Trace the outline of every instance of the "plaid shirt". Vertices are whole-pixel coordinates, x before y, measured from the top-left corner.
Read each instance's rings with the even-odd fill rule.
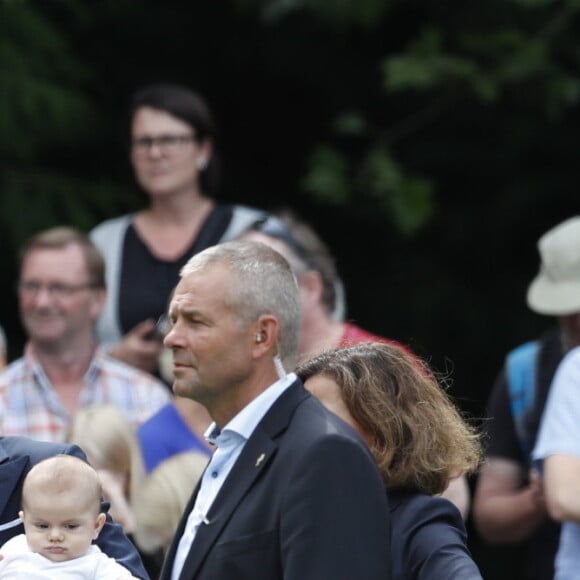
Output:
[[[34,354],[32,346],[28,344],[23,357],[10,364],[0,375],[0,435],[23,435],[39,440],[63,442],[72,418],[61,402],[54,388]],[[136,428],[169,401],[171,396],[167,387],[153,377],[106,355],[102,349],[97,349],[83,380],[84,384],[79,394],[79,407],[86,407],[94,405],[112,404],[119,408]]]

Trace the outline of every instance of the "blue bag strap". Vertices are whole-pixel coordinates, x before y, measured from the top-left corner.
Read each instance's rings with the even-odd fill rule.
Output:
[[[506,366],[507,378],[511,409],[517,436],[523,453],[528,458],[531,451],[531,442],[526,429],[526,412],[533,407],[536,389],[537,357],[540,347],[539,341],[530,341],[519,346],[507,354]]]

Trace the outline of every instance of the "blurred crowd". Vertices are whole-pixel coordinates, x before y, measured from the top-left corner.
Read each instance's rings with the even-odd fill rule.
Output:
[[[162,568],[164,560],[179,561],[179,537],[184,537],[193,494],[215,454],[214,415],[197,399],[174,390],[175,364],[183,364],[183,343],[171,331],[180,316],[201,317],[193,307],[184,315],[174,293],[179,280],[186,280],[189,259],[217,245],[261,243],[286,259],[296,280],[300,306],[296,360],[273,357],[280,380],[294,370],[305,388],[358,433],[375,461],[390,504],[392,578],[479,578],[484,565],[471,557],[465,521],[484,542],[525,551],[516,580],[580,579],[580,272],[580,217],[572,217],[544,234],[538,242],[539,270],[528,289],[527,303],[531,311],[554,318],[554,329],[508,352],[490,396],[482,430],[462,414],[445,390],[445,382],[399,337],[384,337],[362,327],[348,315],[348,294],[331,251],[310,223],[288,207],[269,211],[240,204],[221,204],[214,198],[219,188],[219,145],[212,113],[202,97],[183,86],[152,85],[135,92],[130,104],[130,160],[136,180],[148,202],[139,212],[110,219],[87,233],[65,224],[39,232],[26,241],[19,256],[18,306],[27,341],[22,355],[8,362],[6,336],[0,331],[0,436],[79,445],[96,472],[112,517],[138,551],[150,578],[175,578]],[[259,330],[255,343],[269,341]]]

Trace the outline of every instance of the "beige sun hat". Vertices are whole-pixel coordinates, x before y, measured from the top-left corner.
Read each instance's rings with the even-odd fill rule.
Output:
[[[565,315],[580,312],[580,216],[576,216],[566,220],[545,233],[539,240],[537,245],[541,260],[540,271],[528,288],[527,297],[528,306],[537,313],[549,315]]]

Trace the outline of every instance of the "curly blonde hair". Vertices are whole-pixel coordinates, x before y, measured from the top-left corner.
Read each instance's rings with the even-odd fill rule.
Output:
[[[453,478],[476,471],[482,459],[481,438],[476,428],[468,424],[441,386],[426,363],[393,345],[371,342],[327,351],[304,363],[296,371],[303,382],[316,375],[322,375],[331,379],[338,385],[342,398],[354,420],[368,436],[367,442],[388,488],[410,487],[431,495],[442,493]]]

